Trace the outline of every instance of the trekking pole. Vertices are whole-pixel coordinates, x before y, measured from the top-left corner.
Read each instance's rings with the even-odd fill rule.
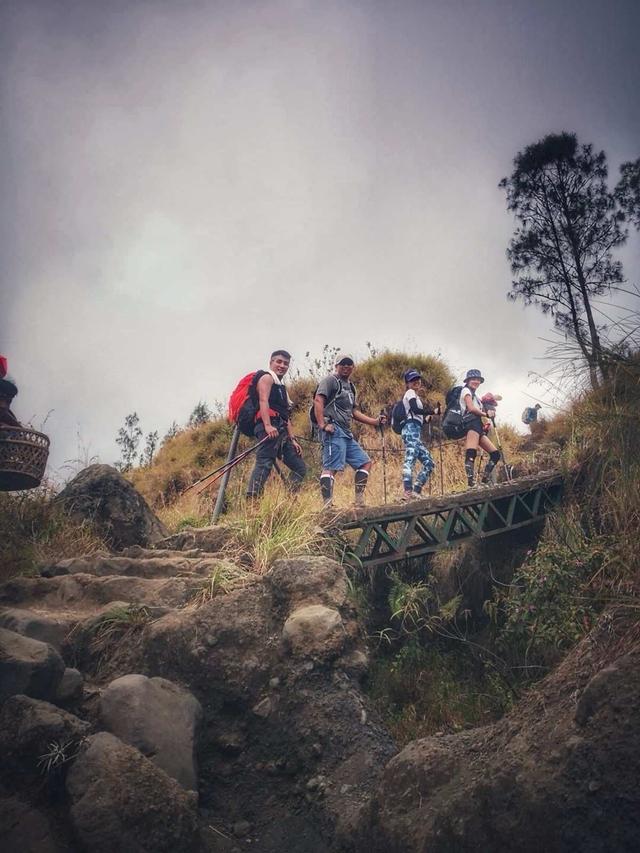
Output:
[[[224,497],[226,488],[230,475],[231,467],[228,467],[224,474],[217,496],[211,519],[212,524],[216,523],[222,511],[224,503]],[[226,464],[228,465],[235,456],[240,434],[239,428],[236,424],[232,437],[228,453]]]
[[[428,428],[427,431],[428,438],[427,438],[429,454],[431,454],[431,450],[433,441],[433,437],[431,415],[429,418],[427,425]],[[432,493],[432,478],[430,474],[428,481],[429,492],[430,497]]]
[[[383,486],[384,500],[385,506],[387,503],[387,488],[386,465],[386,445],[384,433],[384,425],[380,422],[379,427],[381,436],[382,448],[383,476]],[[384,414],[384,410],[381,410],[381,415]]]
[[[232,454],[235,450],[239,436],[236,439],[234,434],[227,461],[216,469],[192,484],[182,492],[182,496],[192,489],[199,487],[198,493],[206,487],[204,484],[211,485],[207,481],[215,482],[221,476],[238,463],[242,461],[249,455],[256,450],[258,446],[264,442],[267,438],[266,436],[261,440],[236,456],[232,458]]]
[[[439,455],[440,463],[440,474],[441,496],[444,494],[444,482],[443,461],[442,438],[442,434],[441,423],[438,432]]]
[[[504,467],[505,473],[506,478],[509,482],[513,480],[513,466],[508,464],[505,459],[503,446],[500,440],[500,436],[495,423],[495,417],[492,417],[491,420],[493,425],[496,438],[497,445],[500,452],[502,462]]]

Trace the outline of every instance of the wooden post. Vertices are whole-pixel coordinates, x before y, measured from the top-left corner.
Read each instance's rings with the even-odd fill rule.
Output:
[[[231,468],[224,473],[221,481],[214,508],[211,519],[212,524],[216,523],[222,511],[224,503],[224,496],[227,484],[231,473]],[[232,437],[226,462],[229,463],[235,457],[240,435],[239,427],[236,424]]]

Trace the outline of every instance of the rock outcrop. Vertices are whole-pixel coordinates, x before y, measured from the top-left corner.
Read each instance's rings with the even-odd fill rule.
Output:
[[[395,749],[359,688],[358,679],[366,672],[367,660],[364,642],[348,599],[345,571],[336,561],[318,557],[277,561],[268,575],[251,586],[213,599],[194,611],[174,611],[146,626],[141,639],[143,671],[150,675],[162,675],[187,685],[201,701],[204,711],[205,738],[200,760],[202,780],[225,779],[224,785],[206,782],[200,792],[202,805],[224,815],[225,825],[249,824],[248,838],[259,850],[310,853],[328,850],[327,836],[339,825],[347,835],[386,760]]]
[[[620,611],[605,615],[598,626],[564,661],[559,668],[509,714],[495,725],[451,736],[413,741],[388,763],[376,793],[363,816],[356,836],[344,848],[360,853],[449,853],[453,851],[490,850],[494,853],[540,853],[563,853],[637,850],[640,845],[640,793],[636,784],[640,761],[640,652],[634,615]]]
[[[116,550],[135,545],[146,547],[166,537],[168,532],[136,489],[112,466],[95,464],[83,469],[56,497],[55,501],[63,506],[66,512],[77,519],[90,521],[105,540]]]

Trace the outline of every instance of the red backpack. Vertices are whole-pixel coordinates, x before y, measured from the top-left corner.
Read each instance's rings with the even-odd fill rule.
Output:
[[[228,404],[228,420],[239,427],[241,433],[252,438],[254,434],[255,420],[259,405],[256,384],[266,371],[258,370],[244,376],[237,384],[230,396]]]

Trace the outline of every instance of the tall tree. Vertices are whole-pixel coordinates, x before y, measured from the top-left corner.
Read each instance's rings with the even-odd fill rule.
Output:
[[[640,230],[640,157],[636,161],[624,163],[620,168],[621,176],[620,180],[616,187],[615,193],[617,201],[624,214],[626,219],[632,223],[636,228]]]
[[[122,458],[121,462],[116,463],[116,467],[123,472],[127,472],[131,470],[136,458],[138,445],[143,432],[139,425],[139,416],[135,412],[126,416],[124,426],[119,429],[116,439],[116,443],[120,446]]]
[[[623,282],[621,263],[613,258],[612,251],[627,239],[614,197],[607,187],[607,166],[604,152],[594,153],[591,145],[579,145],[575,134],[564,133],[549,135],[516,155],[513,173],[500,182],[500,187],[506,191],[508,208],[519,222],[507,251],[514,279],[508,297],[539,306],[543,312],[551,315],[557,327],[575,340],[588,368],[592,386],[597,388],[600,378],[608,375],[608,363],[601,339],[603,330],[596,320],[592,298],[611,292],[612,287]]]
[[[152,463],[155,452],[159,439],[159,434],[157,430],[156,431],[148,433],[145,439],[145,446],[143,451],[140,455],[140,462],[143,467],[150,467]]]

